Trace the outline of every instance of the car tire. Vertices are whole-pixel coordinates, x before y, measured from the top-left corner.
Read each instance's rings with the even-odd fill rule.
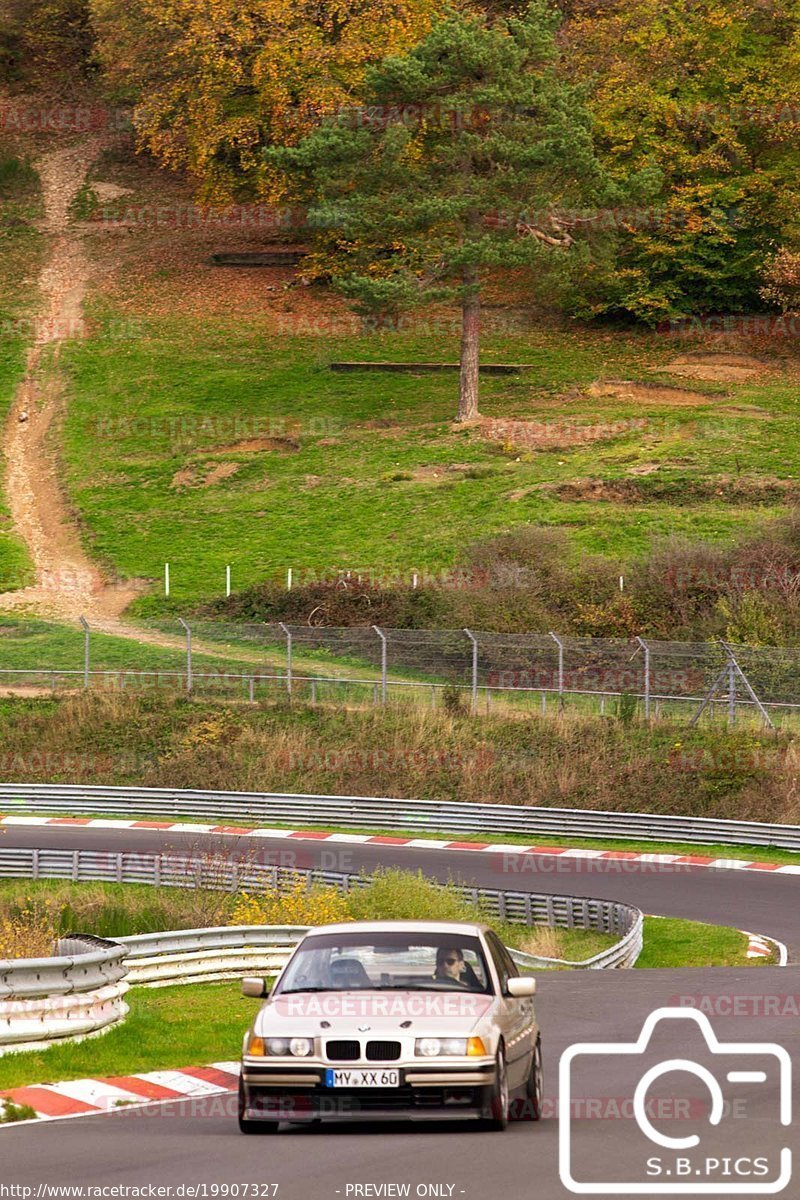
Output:
[[[484,1118],[483,1125],[487,1130],[502,1131],[506,1129],[509,1123],[510,1103],[505,1055],[502,1045],[498,1050],[495,1061],[495,1082],[490,1091],[488,1106],[488,1115]]]
[[[541,1121],[543,1111],[543,1075],[541,1037],[537,1037],[532,1059],[531,1067],[522,1096],[512,1105],[512,1119],[520,1121]]]
[[[240,1076],[238,1092],[238,1125],[241,1133],[247,1135],[264,1135],[277,1133],[279,1128],[279,1121],[245,1119],[244,1114],[246,1107],[246,1098],[243,1081]]]

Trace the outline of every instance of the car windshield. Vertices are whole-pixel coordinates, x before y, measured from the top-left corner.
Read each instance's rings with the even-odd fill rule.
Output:
[[[491,994],[492,986],[481,944],[477,937],[458,933],[358,932],[311,935],[298,948],[276,990],[275,995],[312,991],[393,990],[453,991]]]

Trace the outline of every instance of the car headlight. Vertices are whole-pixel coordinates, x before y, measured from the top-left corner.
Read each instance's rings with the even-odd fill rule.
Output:
[[[314,1044],[313,1039],[296,1037],[290,1039],[284,1038],[264,1038],[265,1051],[260,1052],[272,1056],[281,1056],[306,1057],[313,1054]],[[248,1053],[253,1053],[251,1040],[251,1048]],[[252,1039],[257,1042],[262,1039]]]
[[[415,1040],[415,1055],[426,1057],[459,1056],[486,1056],[487,1052],[482,1039],[475,1037],[466,1039],[452,1038],[441,1039],[429,1037]]]

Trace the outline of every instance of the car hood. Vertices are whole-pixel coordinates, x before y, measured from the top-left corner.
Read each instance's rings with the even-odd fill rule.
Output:
[[[468,1034],[495,1003],[495,997],[478,994],[428,991],[379,991],[359,990],[350,992],[302,993],[274,997],[263,1006],[256,1020],[255,1031],[258,1035],[313,1036],[322,1031],[328,1036],[355,1037],[365,1032],[396,1035],[417,1033],[421,1036],[452,1036],[457,1033]]]

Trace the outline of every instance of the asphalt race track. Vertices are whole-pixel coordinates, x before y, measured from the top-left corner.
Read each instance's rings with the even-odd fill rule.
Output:
[[[537,1013],[544,1032],[546,1084],[545,1121],[512,1125],[505,1134],[479,1132],[469,1125],[291,1127],[277,1137],[243,1138],[236,1129],[234,1097],[168,1103],[92,1117],[10,1127],[0,1132],[0,1197],[16,1194],[22,1200],[58,1195],[48,1187],[162,1187],[165,1200],[190,1196],[227,1199],[273,1195],[289,1200],[408,1196],[560,1200],[572,1194],[559,1178],[558,1064],[562,1051],[575,1042],[633,1042],[654,1009],[692,1003],[708,1016],[720,1041],[777,1043],[800,1065],[800,979],[797,966],[733,970],[564,972],[540,975]],[[770,1054],[764,1062],[766,1080],[728,1082],[729,1055],[707,1053],[695,1020],[676,1019],[657,1026],[649,1057],[592,1056],[576,1059],[571,1110],[574,1174],[583,1182],[606,1187],[605,1195],[623,1195],[614,1181],[629,1184],[625,1194],[657,1194],[655,1179],[690,1196],[705,1194],[690,1181],[699,1173],[716,1184],[717,1195],[734,1196],[778,1177],[780,1150],[800,1151],[797,1120],[787,1129],[779,1122],[780,1077]],[[689,917],[771,935],[787,943],[792,964],[800,960],[800,884],[796,877],[680,866],[490,854],[262,839],[257,848],[264,861],[348,871],[368,870],[380,864],[418,867],[441,879],[451,876],[484,886],[613,898],[637,904],[648,913]],[[207,848],[215,839],[171,832],[49,827],[8,827],[1,845],[143,852]],[[630,1098],[645,1065],[683,1057],[706,1067],[720,1080],[726,1104],[718,1127],[710,1127],[706,1085],[685,1071],[664,1076],[648,1092],[655,1128],[678,1139],[698,1133],[701,1145],[690,1150],[663,1149],[644,1139],[630,1113]],[[791,1182],[776,1195],[800,1196],[800,1163]],[[240,845],[224,839],[227,854]],[[2,1190],[16,1184],[30,1192]]]

